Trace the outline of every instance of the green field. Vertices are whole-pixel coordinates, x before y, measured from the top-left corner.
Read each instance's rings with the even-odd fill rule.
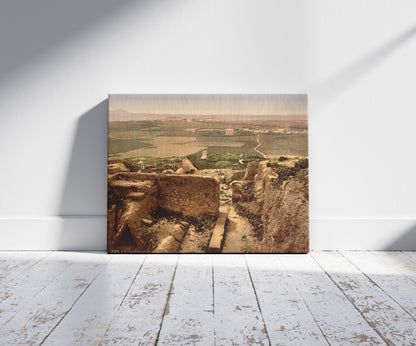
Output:
[[[151,144],[142,141],[138,139],[123,139],[109,138],[109,148],[108,153],[111,154],[117,154],[122,153],[141,148],[144,148],[151,147]]]
[[[300,131],[307,128],[307,122],[292,121],[254,120],[240,122],[236,121],[216,121],[188,119],[189,120],[153,120],[114,122],[109,122],[109,158],[120,158],[159,157],[164,158],[175,157],[184,157],[196,154],[201,156],[202,150],[207,150],[208,155],[217,154],[226,154],[250,156],[262,156],[253,149],[257,146],[257,135],[252,130],[262,130],[280,127]],[[307,134],[286,134],[270,133],[268,134],[260,134],[260,146],[258,150],[268,156],[284,155],[307,156]],[[229,128],[234,129],[234,135],[227,136],[224,131]]]
[[[279,155],[300,156],[308,156],[308,138],[307,134],[265,134],[260,136],[261,145],[258,149],[266,155],[279,156]]]
[[[245,169],[248,163],[254,161],[259,161],[262,157],[255,153],[251,155],[219,152],[210,154],[207,159],[201,161],[201,151],[192,155],[187,156],[188,158],[198,170],[205,169],[219,169],[224,168]]]

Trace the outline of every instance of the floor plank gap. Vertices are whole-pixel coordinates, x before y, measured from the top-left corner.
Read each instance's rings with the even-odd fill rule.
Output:
[[[393,301],[399,306],[408,314],[410,318],[416,321],[416,318],[403,306],[381,286],[368,275],[364,272],[353,262],[341,252],[339,252],[342,257],[343,257],[360,272],[364,276],[377,287]]]
[[[271,343],[269,335],[265,321],[263,315],[262,311],[257,294],[256,289],[254,285],[252,277],[247,261],[246,256],[244,256],[246,266],[247,270],[250,280],[252,287],[256,300],[257,304],[260,314],[264,327],[264,328],[267,338],[269,346],[271,346]]]
[[[141,268],[142,268],[144,263],[145,263],[148,256],[147,254],[143,261],[140,265],[131,283],[122,300],[119,306],[121,307],[123,304],[131,289],[136,279],[140,272]]]
[[[77,303],[90,286],[91,286],[99,274],[98,272],[97,274],[94,278],[85,288],[82,292],[70,307],[63,315],[55,325],[50,331],[44,338],[39,345],[43,345],[47,339],[53,332],[61,322],[68,314]]]
[[[160,334],[162,329],[165,316],[171,297],[173,284],[175,278],[178,265],[179,259],[181,255],[179,255],[176,262],[172,277],[167,295],[166,301],[164,306],[161,322],[160,320],[159,330],[156,337],[155,344],[156,345],[157,345],[159,340]]]
[[[136,344],[166,346],[189,345],[309,345],[387,345],[416,344],[416,252],[386,251],[343,251],[315,251],[305,255],[219,254],[199,255],[195,254],[113,255],[102,252],[0,252],[0,345],[24,344],[50,346]]]
[[[313,253],[314,259],[321,265],[337,286],[346,296],[367,322],[387,344],[401,344],[416,343],[416,328],[415,320],[394,300],[389,297],[395,294],[387,294],[379,286],[386,288],[388,283],[392,283],[392,281],[382,275],[384,268],[374,263],[375,259],[370,252],[363,252],[343,251],[343,255],[339,252],[320,252],[318,251]],[[344,257],[350,258],[356,264],[360,262],[359,267],[369,266],[364,271],[368,274],[367,276],[353,264]],[[404,276],[396,276],[397,280],[404,280]],[[368,276],[372,276],[373,280],[368,280]],[[373,283],[377,280],[377,284]]]
[[[298,291],[300,298],[301,296],[302,301],[308,310],[314,321],[317,327],[320,331],[323,337],[329,346],[330,345],[331,345],[328,339],[318,322],[317,319],[312,311],[312,310],[307,302],[304,297],[301,291],[296,287],[297,293]]]
[[[377,333],[384,342],[388,345],[390,344],[383,336],[366,318],[360,309],[356,306],[352,300],[343,290],[340,286],[325,269],[313,255],[311,256],[314,260],[322,269],[328,277],[339,290],[363,318],[363,319],[368,325],[370,327]]]

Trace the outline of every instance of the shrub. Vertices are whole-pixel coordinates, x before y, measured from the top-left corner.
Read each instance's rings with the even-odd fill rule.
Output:
[[[217,168],[226,168],[232,166],[232,162],[228,161],[217,161],[216,163],[215,161],[214,167]]]
[[[308,168],[308,158],[303,158],[301,159],[295,163],[295,169],[297,170],[304,169]]]

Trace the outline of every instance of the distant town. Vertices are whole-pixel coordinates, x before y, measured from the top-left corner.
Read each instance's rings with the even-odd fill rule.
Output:
[[[306,129],[301,131],[297,131],[290,129],[286,128],[276,127],[277,128],[263,129],[249,129],[251,128],[235,129],[231,128],[227,129],[225,134],[228,136],[236,135],[242,131],[249,132],[256,134],[276,133],[277,134],[307,134],[308,132]]]

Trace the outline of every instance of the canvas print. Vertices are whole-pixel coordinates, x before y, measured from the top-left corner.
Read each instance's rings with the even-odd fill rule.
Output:
[[[309,215],[307,94],[187,95],[151,95],[115,94],[109,96],[108,175],[107,247],[109,253],[306,253],[309,249]]]

